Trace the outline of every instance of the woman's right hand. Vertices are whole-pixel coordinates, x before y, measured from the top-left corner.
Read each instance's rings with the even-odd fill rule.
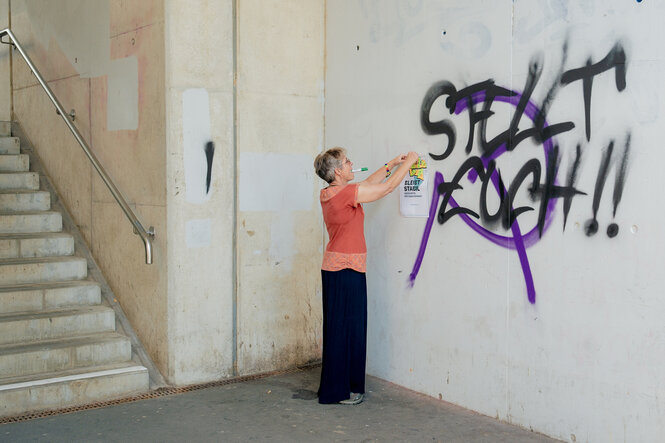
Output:
[[[418,160],[419,156],[419,154],[413,151],[410,151],[405,157],[404,161],[409,167]]]
[[[400,163],[406,162],[409,166],[415,162],[418,159],[419,155],[415,152],[412,151],[407,154],[401,154],[396,157],[388,163],[388,165],[391,169],[396,166],[402,164]],[[415,155],[415,157],[411,158],[412,155]]]
[[[357,199],[357,203],[366,203],[375,201],[387,195],[396,188],[407,173],[411,166],[418,160],[419,156],[417,153],[412,151],[405,155],[398,156],[393,160],[391,162],[399,160],[399,163],[404,163],[407,167],[401,167],[387,179],[381,183],[369,183],[367,180],[360,183],[358,190]],[[382,172],[381,170],[376,172]]]
[[[399,165],[406,159],[407,155],[405,154],[401,154],[399,155],[390,161],[388,163],[388,167],[391,169],[398,165]]]

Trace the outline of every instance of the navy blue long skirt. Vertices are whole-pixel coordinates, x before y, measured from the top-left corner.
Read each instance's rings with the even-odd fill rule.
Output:
[[[321,379],[319,390],[319,403],[329,404],[350,398],[350,393],[365,393],[367,310],[367,291],[365,274],[351,269],[344,269],[339,271],[322,271],[323,325],[323,349]]]

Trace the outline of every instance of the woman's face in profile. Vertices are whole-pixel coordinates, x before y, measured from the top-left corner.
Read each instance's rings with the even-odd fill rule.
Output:
[[[354,178],[354,173],[352,172],[353,164],[351,160],[347,157],[345,156],[343,160],[341,175],[344,180],[349,181],[353,180]]]

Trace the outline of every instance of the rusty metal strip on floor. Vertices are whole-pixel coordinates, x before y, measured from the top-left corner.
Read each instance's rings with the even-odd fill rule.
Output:
[[[251,375],[243,376],[205,383],[180,387],[170,387],[162,388],[140,395],[113,400],[96,402],[88,404],[57,409],[26,413],[20,415],[8,417],[0,417],[0,425],[25,421],[57,415],[107,407],[122,404],[184,393],[232,384],[250,381],[281,375],[285,375],[301,371],[315,368],[320,366],[320,362],[288,369]]]

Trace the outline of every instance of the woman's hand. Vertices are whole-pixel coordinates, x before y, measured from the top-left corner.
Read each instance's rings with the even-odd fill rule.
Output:
[[[392,160],[391,163],[397,161],[404,164],[383,183],[372,183],[369,179],[360,183],[358,188],[357,203],[365,203],[375,201],[387,195],[395,189],[403,179],[412,165],[418,160],[419,156],[416,152],[409,152],[408,154],[399,156]],[[383,174],[383,170],[379,169],[375,174]]]
[[[417,152],[411,151],[405,157],[403,161],[410,167],[414,163],[418,160],[419,156]]]
[[[406,159],[407,155],[405,154],[401,154],[396,157],[388,162],[388,166],[391,170],[396,166],[400,164]]]

